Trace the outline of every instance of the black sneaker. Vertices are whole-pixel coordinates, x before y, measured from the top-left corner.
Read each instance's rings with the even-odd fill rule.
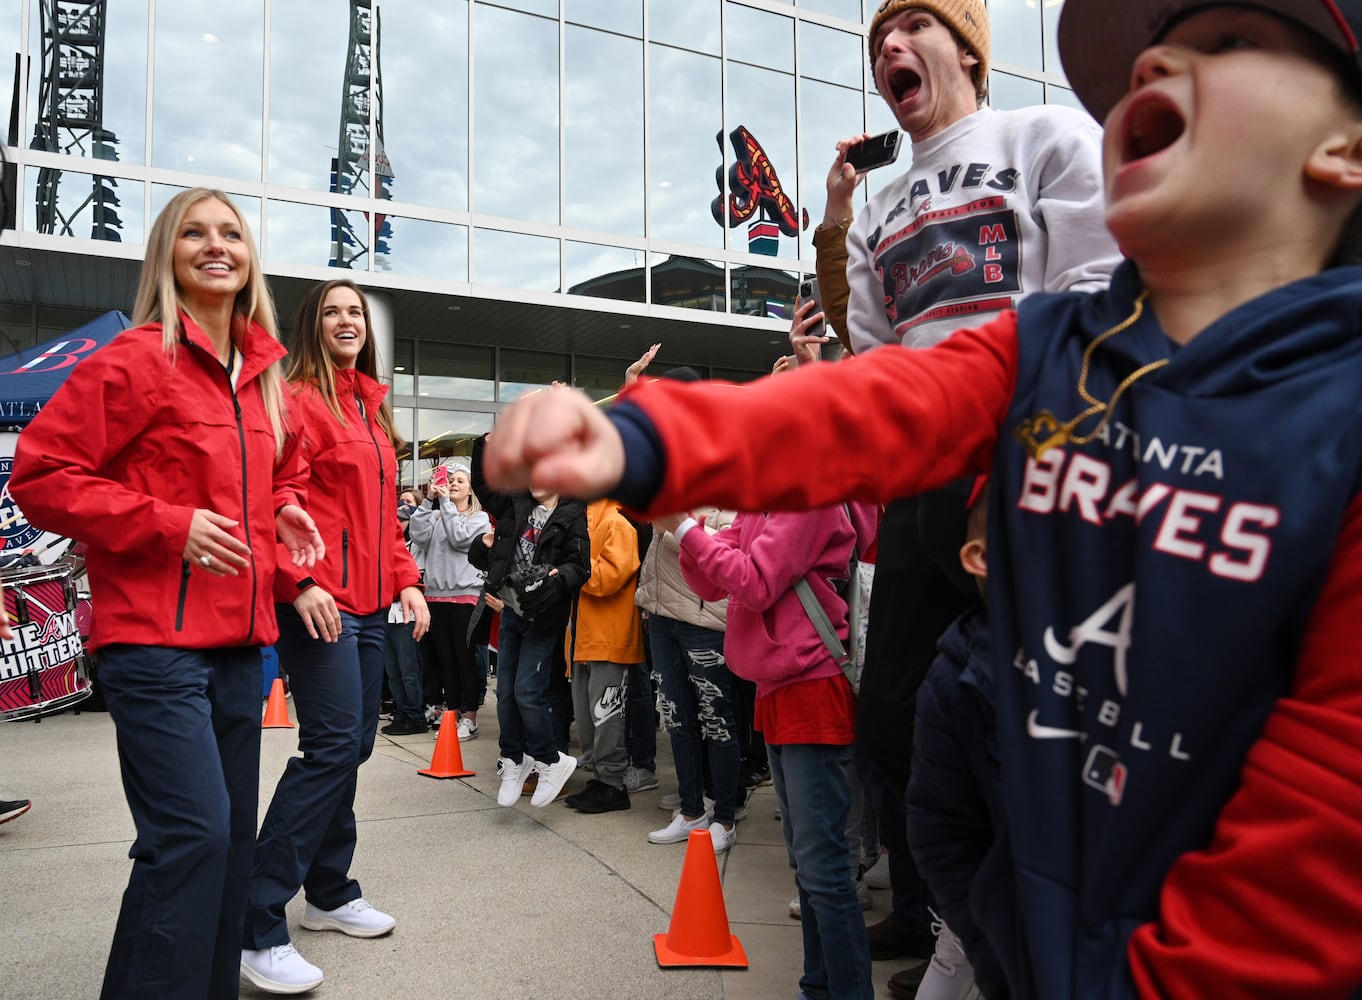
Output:
[[[0,825],[24,814],[31,808],[31,800],[18,800],[6,801],[0,800]]]
[[[388,736],[400,736],[422,734],[428,732],[428,727],[425,722],[413,720],[401,720],[382,727],[381,732]]]
[[[579,808],[579,803],[587,800],[595,795],[595,786],[603,784],[594,778],[591,778],[582,790],[571,795],[566,796],[563,800],[564,804],[571,808],[575,809]]]
[[[759,787],[770,785],[772,781],[768,764],[757,767],[751,767],[744,765],[741,771],[740,780],[741,785],[749,790]]]
[[[928,928],[916,928],[891,913],[881,921],[866,928],[871,958],[877,961],[905,957],[929,960],[935,952],[935,937]]]
[[[574,808],[585,814],[594,814],[631,809],[630,797],[625,789],[608,785],[600,781],[593,781],[582,794]]]

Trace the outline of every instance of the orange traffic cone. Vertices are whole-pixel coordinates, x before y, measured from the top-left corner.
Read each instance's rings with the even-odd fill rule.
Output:
[[[706,829],[690,832],[680,881],[668,933],[653,936],[658,965],[662,967],[748,967],[748,960],[738,938],[730,933],[712,839]]]
[[[417,773],[435,778],[451,778],[472,776],[477,773],[464,768],[457,730],[457,712],[447,709],[443,714],[430,767]]]
[[[273,681],[262,723],[262,728],[294,728],[294,724],[289,718],[282,678],[276,677]]]

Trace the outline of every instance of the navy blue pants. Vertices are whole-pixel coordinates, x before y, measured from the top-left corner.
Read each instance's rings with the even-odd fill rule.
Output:
[[[281,635],[276,646],[283,669],[287,672],[298,718],[300,757],[291,757],[278,784],[259,833],[250,877],[249,903],[239,948],[258,949],[289,943],[285,907],[301,886],[308,902],[326,911],[362,896],[359,884],[348,875],[357,837],[353,806],[359,765],[369,758],[374,744],[384,670],[387,627],[386,609],[362,617],[341,612],[342,632],[336,644],[311,638],[292,605],[277,605]]]
[[[239,991],[240,933],[254,841],[258,794],[262,660],[258,646],[200,650],[117,644],[99,650],[100,684],[115,730],[124,791],[138,833],[130,851],[134,864],[117,922],[101,995],[104,1000],[139,998],[236,998]]]

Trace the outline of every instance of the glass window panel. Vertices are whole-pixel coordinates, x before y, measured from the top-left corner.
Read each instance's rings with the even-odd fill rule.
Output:
[[[626,301],[645,302],[645,278],[642,264],[644,256],[643,251],[581,243],[569,242],[565,245],[565,259],[568,293],[572,294]]]
[[[721,166],[722,149],[716,147],[715,138],[722,130],[721,64],[718,59],[653,44],[650,49],[649,112],[650,179],[648,234],[652,239],[688,243],[706,247],[722,247],[723,231],[712,213],[711,204],[721,193],[715,182],[716,168]]]
[[[445,462],[452,457],[470,457],[474,440],[492,430],[494,414],[483,412],[438,409],[423,407],[417,412],[417,443],[418,459],[415,463],[415,481],[422,486],[426,483],[435,464]]]
[[[782,71],[794,72],[794,38],[792,18],[731,3],[727,5],[726,17],[727,55],[730,61],[739,61]]]
[[[864,106],[861,92],[805,80],[801,85],[800,160],[800,193],[811,220],[809,227],[800,233],[801,258],[811,261],[815,258],[812,241],[814,228],[822,221],[826,204],[826,180],[831,165],[836,156],[836,142],[866,130],[863,122]],[[865,188],[864,183],[857,188],[856,206],[863,204]],[[910,155],[905,152],[900,154],[906,163]],[[896,165],[882,169],[894,172]]]
[[[332,211],[328,207],[271,200],[266,207],[266,237],[262,254],[267,261],[327,266],[335,249],[332,239]],[[367,270],[367,264],[363,258],[353,260],[360,270]],[[356,249],[355,245],[345,244],[342,248],[349,257]],[[364,222],[361,213],[347,213],[356,217],[355,225],[362,226]]]
[[[1037,0],[990,0],[988,7],[991,37],[991,62],[1006,63],[1038,71],[1042,69],[1042,34],[1041,11]]]
[[[291,0],[287,3],[274,3],[271,8],[270,97],[268,180],[272,183],[316,191],[334,190],[331,182],[343,113],[350,117],[362,114],[362,121],[349,121],[349,128],[359,130],[361,140],[368,135],[368,67],[363,59],[370,45],[359,43],[354,54],[355,79],[346,79],[351,57],[350,34],[350,5],[323,0]]]
[[[644,207],[643,74],[641,42],[593,30],[573,27],[566,28],[565,159],[565,225],[635,236],[643,235]]]
[[[554,239],[500,231],[477,229],[474,234],[472,274],[471,279],[474,283],[499,287],[552,292],[560,290],[559,259],[559,241]]]
[[[648,34],[649,40],[713,55],[719,55],[721,51],[721,0],[688,0],[684,4],[673,0],[647,0]]]
[[[539,352],[503,349],[500,353],[499,398],[501,402],[512,402],[528,392],[549,386],[555,381],[565,384],[569,383],[568,360],[567,355]]]
[[[565,19],[570,22],[602,28],[640,38],[642,34],[642,0],[565,0]]]
[[[736,314],[775,318],[787,321],[793,312],[793,303],[797,293],[798,280],[795,275],[772,268],[736,264],[731,271],[732,299],[732,312]]]
[[[709,311],[724,311],[726,307],[726,280],[723,264],[719,262],[654,253],[650,257],[650,274],[653,304]]]
[[[397,481],[399,489],[414,486],[416,482],[416,463],[412,461],[413,445],[415,438],[415,412],[412,408],[394,406],[392,410],[394,429],[406,444],[397,449],[398,469],[398,477]]]
[[[1046,71],[1057,74],[1064,75],[1057,43],[1057,28],[1063,0],[1043,0],[1043,23],[1044,63]]]
[[[558,23],[479,4],[475,6],[476,57],[474,89],[473,210],[480,213],[554,224],[559,223]]]
[[[600,400],[611,396],[619,392],[623,385],[625,371],[634,359],[623,360],[608,358],[587,357],[579,355],[574,358],[575,387],[583,391],[593,400]],[[651,376],[668,370],[658,366],[655,358],[648,371]]]
[[[798,29],[800,62],[799,67],[800,75],[805,78],[813,78],[853,88],[860,94],[863,83],[862,67],[866,59],[864,37],[801,21]]]
[[[410,218],[389,216],[384,218],[389,235],[380,238],[382,244],[376,248],[375,269],[404,275],[460,282],[468,280],[468,227]]]
[[[795,0],[798,7],[803,11],[813,11],[838,17],[857,23],[862,23],[869,18],[863,17],[861,6],[861,0]],[[876,6],[879,0],[875,0]]]
[[[998,110],[1012,110],[1023,107],[1042,104],[1044,100],[1044,88],[1041,82],[995,71],[990,72],[990,85],[989,100],[990,106]]]
[[[490,401],[495,400],[494,363],[494,352],[492,348],[422,340],[418,345],[417,392],[418,396]]]
[[[532,14],[537,14],[547,17],[558,18],[558,0],[495,0],[500,6],[514,8]]]
[[[3,351],[7,353],[16,353],[35,344],[33,329],[33,310],[28,303],[0,303],[0,342],[4,344]]]
[[[262,0],[236,0],[228,4],[158,3],[156,17],[155,86],[153,96],[152,159],[153,165],[232,178],[261,180],[261,159],[264,21]],[[219,86],[188,86],[185,81],[216,81]]]
[[[26,168],[23,198],[28,208],[23,219],[25,231],[120,243],[141,244],[145,242],[143,182],[68,171],[42,170]]]
[[[243,221],[250,229],[258,248],[260,247],[262,229],[261,212],[261,200],[255,197],[233,193],[228,194],[243,217]],[[151,190],[151,218],[153,222],[172,198],[186,188],[171,185],[153,184]]]
[[[23,0],[0,0],[0,52],[18,54],[21,50]],[[11,119],[11,107],[13,96],[13,72],[12,62],[4,66],[0,76],[0,112],[6,125],[5,130],[0,137],[5,143],[17,146],[26,144],[28,137],[18,135],[19,122]],[[37,69],[33,73],[34,82],[30,84],[30,92],[36,90]],[[39,56],[35,52],[31,57],[35,67]],[[32,128],[32,109],[29,114],[29,127]],[[15,133],[11,140],[10,132]],[[35,93],[32,99],[36,101]]]
[[[50,94],[41,82],[45,72],[42,11],[46,5],[35,0],[30,9],[30,76],[28,92],[28,120],[32,147],[137,164],[145,163],[147,36],[147,8],[145,0],[109,5],[89,4],[70,24],[59,23],[67,33],[67,42],[56,50],[59,69],[78,75],[101,67],[94,38],[100,33],[99,14],[103,10],[102,86],[83,87],[58,84]],[[54,101],[60,107],[97,122],[96,128],[40,124],[39,102]],[[5,68],[5,113],[9,111],[11,68]],[[5,45],[0,51],[18,51],[16,26],[13,49]],[[4,27],[0,27],[0,42],[4,42]],[[20,4],[8,4],[16,10]]]
[[[1047,103],[1067,106],[1087,112],[1074,92],[1067,88],[1054,85],[1047,85],[1045,89]]]
[[[415,342],[409,339],[395,338],[393,344],[393,396],[415,396]],[[404,436],[410,441],[410,434]]]
[[[770,170],[758,168],[750,173],[763,186],[757,191],[740,193],[739,203],[757,198],[758,207],[748,220],[740,221],[730,217],[728,244],[731,250],[761,252],[768,243],[757,241],[763,230],[751,228],[763,222],[778,224],[777,254],[794,257],[798,253],[799,237],[805,218],[798,210],[799,198],[795,135],[794,77],[785,74],[739,64],[729,64],[728,118],[730,131],[743,126],[761,146],[769,162]],[[731,132],[727,159],[731,163],[736,151]],[[737,178],[730,167],[729,176],[731,186]],[[769,236],[769,224],[764,231]]]
[[[102,314],[102,310],[88,310],[52,307],[40,305],[36,311],[36,326],[34,343],[39,344],[63,335],[95,319]]]
[[[383,138],[388,159],[392,166],[391,193],[395,199],[463,211],[469,206],[468,0],[442,0],[437,4],[418,4],[405,1],[379,4],[382,49],[387,58],[383,61]]]

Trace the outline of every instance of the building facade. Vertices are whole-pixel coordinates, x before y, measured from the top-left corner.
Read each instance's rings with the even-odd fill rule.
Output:
[[[400,432],[411,442],[402,478],[412,483],[435,458],[466,452],[470,437],[490,429],[497,411],[528,389],[561,380],[601,398],[617,390],[624,368],[651,343],[663,344],[655,366],[690,365],[707,375],[743,380],[764,374],[784,347],[798,280],[813,269],[812,232],[822,215],[826,173],[839,137],[895,127],[870,78],[863,27],[879,0],[245,0],[217,5],[178,0],[0,0],[0,52],[15,54],[0,81],[7,116],[5,186],[9,227],[0,237],[0,352],[45,341],[111,308],[130,309],[146,235],[156,214],[177,190],[198,185],[224,189],[241,205],[257,238],[285,329],[307,286],[343,272],[376,293]],[[988,0],[993,34],[991,103],[1002,108],[1052,101],[1074,104],[1058,65],[1054,40],[1060,0]]]

